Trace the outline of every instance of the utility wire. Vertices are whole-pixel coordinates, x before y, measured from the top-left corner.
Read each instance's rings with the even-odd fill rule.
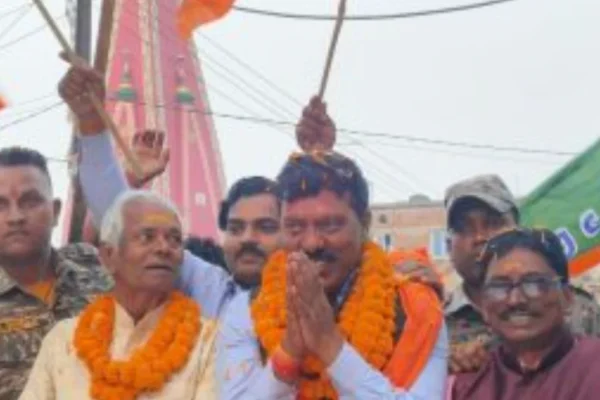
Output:
[[[30,7],[24,9],[20,14],[18,14],[16,18],[11,22],[8,25],[4,30],[0,31],[0,39],[1,39],[9,33],[17,24],[23,20],[23,19],[33,7],[33,5],[28,6]]]
[[[16,44],[17,44],[23,40],[41,32],[48,28],[48,24],[44,24],[16,38],[11,41],[0,44],[0,51],[4,50]],[[64,14],[55,18],[55,22],[61,20],[65,18]]]
[[[203,81],[203,85],[210,91],[215,93],[224,98],[229,102],[244,111],[257,118],[259,118],[257,113],[241,103],[221,90]],[[154,17],[146,13],[145,17],[151,19],[151,29],[160,36],[174,43],[174,38],[167,36],[164,30],[160,28],[160,17],[158,16]],[[151,41],[142,37],[133,29],[126,25],[121,26],[148,47],[152,45]],[[274,110],[263,102],[258,102],[252,95],[253,100],[268,110],[272,112]],[[243,91],[237,84],[230,79],[226,79],[246,95],[249,95],[247,91]],[[124,5],[123,10],[128,14],[134,16],[133,11]],[[203,66],[206,64],[198,59],[197,53],[194,53],[195,61],[199,64]],[[274,128],[287,135],[289,133],[278,128]],[[197,110],[206,115],[210,115],[209,113],[201,110]],[[173,55],[176,47],[173,45]],[[289,138],[293,141],[293,136]],[[168,58],[168,55],[164,56]]]
[[[509,157],[498,155],[493,153],[489,154],[478,154],[471,152],[462,152],[453,150],[428,147],[422,147],[412,144],[404,144],[387,141],[380,141],[376,139],[372,140],[369,140],[368,144],[383,147],[390,148],[390,147],[423,152],[430,152],[474,159],[495,160],[511,162],[518,162],[539,164],[546,165],[556,165],[556,159],[551,160],[547,158],[540,159],[522,158]],[[345,146],[352,146],[351,142]]]
[[[22,117],[2,125],[0,125],[0,132],[5,130],[8,128],[22,123],[37,117],[54,109],[64,104],[62,100],[54,103],[50,105],[44,107],[36,111],[30,113]]]
[[[0,20],[1,20],[14,14],[17,13],[25,8],[29,7],[31,5],[27,4],[22,4],[22,5],[0,12]]]
[[[8,111],[17,108],[44,100],[53,97],[57,97],[56,91],[51,92],[53,93],[48,93],[48,94],[31,99],[16,103],[11,103],[9,108]]]
[[[367,152],[373,154],[376,159],[387,161],[387,163],[393,165],[396,170],[409,178],[412,181],[403,183],[399,181],[397,176],[389,175],[387,176],[393,176],[394,182],[393,186],[397,186],[399,182],[401,186],[407,184],[414,190],[419,191],[416,187],[413,182],[420,182],[423,184],[422,179],[418,179],[413,176],[407,171],[405,171],[403,167],[397,164],[392,160],[387,160],[380,154],[375,153],[373,150],[364,145],[356,139],[351,139],[357,144],[364,147]],[[227,71],[233,76],[244,83],[245,86],[249,87],[258,93],[261,97],[266,98],[271,103],[275,105],[285,113],[295,118],[296,118],[296,114],[280,106],[279,102],[273,100],[260,89],[254,89],[252,85],[246,82],[243,78],[227,69],[224,69]],[[280,118],[280,111],[274,110],[272,106],[267,105],[261,100],[257,99],[253,94],[249,93],[234,82],[229,78],[219,71],[218,75],[225,78],[228,82],[232,83],[235,87],[254,101],[258,103]],[[161,26],[165,26],[160,23],[160,17],[158,17],[151,19],[157,24],[151,28],[160,34],[160,36],[173,42],[174,42],[173,34],[168,36],[164,29],[161,30]],[[380,169],[382,175],[388,174],[388,171],[384,168]],[[288,136],[289,132],[283,132]],[[271,85],[276,86],[272,82]],[[217,62],[216,64],[223,65]],[[206,65],[210,67],[207,63]]]
[[[261,81],[280,94],[290,100],[298,106],[303,107],[304,105],[301,101],[294,97],[274,83],[260,72],[214,40],[199,30],[197,30],[196,37],[200,37],[234,61],[252,74]]]
[[[574,152],[518,147],[512,147],[464,142],[465,141],[453,141],[438,139],[431,139],[401,134],[381,132],[374,132],[338,127],[339,132],[348,134],[402,140],[412,142],[418,142],[428,144],[442,145],[454,147],[459,147],[507,152],[511,152],[531,154],[541,154],[561,156],[570,156],[578,154]],[[262,81],[266,83],[272,88],[293,102],[298,105],[303,106],[301,102],[276,85],[258,71],[239,58],[205,34],[199,32],[196,36],[205,40],[214,47],[221,51],[238,64],[245,68]],[[278,121],[277,123],[285,125],[289,124],[289,122]],[[273,120],[268,122],[275,123]]]
[[[149,19],[153,22],[152,29],[155,32],[161,37],[175,43],[174,32],[166,32],[163,24],[161,24],[159,16],[150,16],[148,12],[144,12],[144,17]],[[209,91],[216,93],[243,110],[247,111],[248,108],[224,93],[224,92],[203,82],[204,85],[209,88]],[[253,90],[262,95],[272,104],[279,104],[261,91],[253,88],[251,84],[247,83],[244,79],[236,75],[237,78]],[[133,34],[137,38],[147,45],[151,45],[150,41],[142,38],[134,30],[127,26],[124,26],[125,29]],[[290,132],[281,129],[277,126],[270,126],[281,132],[288,136],[292,142],[296,143],[293,136]],[[281,108],[286,112],[296,118],[296,114],[284,108]],[[265,107],[271,112],[280,115],[278,111],[274,111],[272,107]],[[239,87],[239,85],[235,85],[238,89],[248,96],[248,92]],[[124,11],[129,14],[133,15],[133,12],[126,7],[124,7]],[[195,53],[196,61],[199,65],[204,65],[204,62],[200,62]],[[201,110],[195,110],[208,115],[213,115],[208,112]],[[396,181],[389,187],[394,187],[398,186],[398,181]],[[256,101],[255,96],[251,96],[253,101]],[[252,115],[256,118],[256,113],[251,112]],[[265,105],[261,100],[260,105],[265,106]],[[231,79],[226,79],[231,83]],[[380,155],[378,155],[378,159],[381,159]],[[167,33],[171,33],[171,35],[167,35]],[[177,48],[173,45],[173,49]],[[165,57],[169,57],[168,53]],[[165,107],[163,105],[158,107]]]
[[[408,135],[366,131],[341,128],[338,131],[353,135],[367,136],[374,138],[383,138],[430,144],[467,148],[481,150],[491,150],[501,152],[510,152],[528,154],[540,154],[556,156],[572,156],[579,153],[573,152],[561,151],[548,149],[530,148],[480,144],[461,141],[453,141],[438,139],[431,139],[412,136]]]
[[[412,145],[403,145],[392,142],[383,142],[377,141],[373,143],[380,146],[404,148],[410,150],[430,152],[434,152],[471,158],[481,158],[486,159],[490,158],[514,162],[531,162],[543,164],[553,164],[551,161],[513,158],[498,156],[494,154],[488,155],[482,155],[470,153],[459,152],[443,149],[424,147],[419,147]],[[291,126],[295,124],[290,121],[280,121],[248,115],[242,115],[216,112],[207,110],[205,111],[198,109],[185,109],[191,113],[200,113],[218,118],[258,124]],[[0,130],[10,127],[29,120],[47,112],[61,105],[63,101],[59,101],[43,107],[32,112],[30,111],[23,117],[14,120],[4,125],[0,125]],[[212,88],[233,104],[244,111],[251,114],[255,112],[228,95],[216,88]],[[154,104],[153,108],[165,108],[169,109],[182,110],[182,107],[178,105]],[[50,95],[31,100],[18,104],[22,105],[50,97]],[[136,105],[149,105],[147,102],[137,101]],[[356,144],[351,142],[345,145],[345,147],[351,147]],[[116,101],[108,99],[108,101]]]
[[[469,11],[516,1],[517,0],[490,0],[481,2],[448,7],[424,10],[398,13],[373,15],[351,15],[344,17],[344,20],[355,21],[375,21],[399,19],[422,17],[446,14],[458,12]],[[238,6],[232,8],[239,12],[264,16],[300,20],[325,21],[337,20],[337,15],[309,14],[300,14],[285,12]]]
[[[159,35],[168,39],[169,39],[164,33],[164,29],[162,33],[161,33],[159,17],[157,15],[156,22],[156,26],[155,30],[159,33]],[[341,129],[338,131],[342,132],[346,131],[352,134],[365,134],[367,133],[363,131],[349,130],[345,130]],[[367,151],[368,151],[372,153],[379,159],[381,158],[381,154],[378,154],[371,149],[363,145]],[[398,137],[399,138],[407,140],[408,139],[414,140],[418,140],[421,138],[409,137],[405,135],[403,135]],[[291,125],[295,126],[295,123],[292,123],[288,121],[279,121],[284,123],[280,124],[273,124],[276,125]],[[252,119],[253,121],[257,121],[257,120],[256,116],[250,117],[241,116],[243,118],[247,120]],[[483,147],[480,145],[473,145],[476,147]],[[267,79],[263,79],[267,82],[272,83]],[[293,100],[296,100],[292,98],[292,100],[296,103],[300,103],[298,102]],[[223,74],[219,72],[219,75],[223,76]],[[253,101],[256,101],[256,98],[253,98]],[[223,50],[222,46],[219,50]],[[438,145],[440,141],[436,141]],[[210,44],[215,44],[215,41]],[[272,120],[268,121],[271,122],[275,122]],[[231,82],[230,78],[227,80]],[[285,96],[289,98],[292,96]],[[419,181],[421,180],[419,179],[414,179]],[[357,144],[362,145],[360,142]],[[255,72],[257,71],[253,70],[251,71]],[[279,88],[275,85],[271,87],[275,86],[277,88]],[[271,108],[270,111],[274,111]],[[260,77],[264,78],[262,75]],[[236,116],[239,118],[240,118],[240,116]],[[375,134],[378,135],[382,135],[380,134]],[[247,92],[244,94],[248,94]],[[239,87],[236,88],[240,89]],[[231,98],[228,99],[231,100]],[[238,105],[239,107],[239,102]],[[274,103],[277,104],[279,103]]]

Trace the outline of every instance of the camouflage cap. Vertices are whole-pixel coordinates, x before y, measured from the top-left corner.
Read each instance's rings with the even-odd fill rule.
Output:
[[[514,210],[518,211],[516,200],[504,181],[498,175],[482,175],[458,182],[451,186],[447,189],[444,202],[447,213],[447,220],[449,224],[452,213],[456,205],[462,200],[468,198],[474,198],[480,200],[495,210],[501,213],[505,213]]]

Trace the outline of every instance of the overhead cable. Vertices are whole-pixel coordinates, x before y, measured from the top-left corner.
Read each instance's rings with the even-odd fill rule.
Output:
[[[517,0],[490,0],[481,2],[441,8],[403,12],[397,13],[369,15],[349,15],[344,18],[345,20],[364,21],[375,21],[399,19],[422,17],[445,14],[468,11],[499,5],[506,3],[512,2]],[[311,14],[305,14],[293,13],[247,7],[239,6],[232,7],[239,12],[271,17],[302,20],[325,21],[337,20],[337,15]]]

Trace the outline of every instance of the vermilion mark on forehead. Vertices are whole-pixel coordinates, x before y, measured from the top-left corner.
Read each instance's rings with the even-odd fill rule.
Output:
[[[506,262],[502,262],[502,267],[503,271],[511,274],[513,273],[517,273],[523,270],[523,268],[525,265],[524,263],[517,261],[504,261]]]
[[[176,224],[177,220],[175,216],[171,213],[165,212],[154,212],[150,213],[143,214],[141,221],[146,224],[159,225],[169,225]]]

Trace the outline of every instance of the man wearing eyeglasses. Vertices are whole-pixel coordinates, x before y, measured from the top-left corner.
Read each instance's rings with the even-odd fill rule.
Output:
[[[454,373],[478,370],[487,359],[489,350],[494,342],[494,336],[485,322],[477,305],[480,301],[481,268],[477,265],[477,261],[483,249],[490,238],[504,231],[516,228],[519,224],[519,213],[516,200],[502,179],[495,175],[482,175],[456,183],[447,190],[445,204],[447,212],[448,244],[453,265],[463,281],[461,285],[451,293],[445,306],[445,313],[451,341],[450,370]],[[575,300],[569,317],[573,332],[597,336],[600,332],[600,308],[591,295],[581,289],[573,290]]]
[[[500,234],[490,240],[483,252],[481,259],[482,283],[480,291],[481,310],[493,333],[500,338],[500,345],[490,353],[489,359],[479,371],[457,375],[451,386],[451,400],[506,400],[519,399],[588,400],[597,399],[600,392],[600,381],[597,376],[600,371],[600,339],[574,335],[566,319],[569,307],[574,304],[574,295],[569,285],[568,263],[558,237],[548,230],[526,230],[517,229]]]

